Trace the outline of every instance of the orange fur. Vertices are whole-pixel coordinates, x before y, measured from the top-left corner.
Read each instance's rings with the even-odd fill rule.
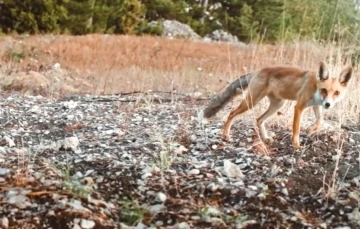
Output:
[[[224,125],[222,139],[228,140],[231,126],[234,119],[239,115],[248,110],[253,108],[262,98],[268,97],[270,101],[270,105],[265,113],[257,118],[257,125],[259,129],[261,138],[264,142],[271,143],[273,140],[268,135],[264,125],[266,120],[280,109],[286,100],[292,100],[297,101],[294,113],[292,143],[294,148],[300,148],[299,136],[301,119],[304,109],[312,107],[316,117],[316,121],[312,126],[308,128],[308,133],[311,134],[317,131],[321,124],[323,118],[322,107],[327,109],[333,107],[335,103],[339,101],[344,97],[348,83],[352,75],[352,67],[348,66],[341,72],[340,76],[333,78],[329,76],[329,71],[323,62],[320,62],[319,71],[310,71],[292,67],[270,67],[242,76],[231,84],[225,91],[214,98],[209,106],[205,109],[204,116],[208,118],[213,115],[239,92],[247,88],[248,93],[240,105],[230,113]]]

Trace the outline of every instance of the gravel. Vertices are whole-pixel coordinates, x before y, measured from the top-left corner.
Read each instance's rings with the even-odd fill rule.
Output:
[[[0,121],[0,202],[0,227],[5,228],[254,228],[357,228],[360,224],[360,214],[358,210],[360,178],[358,161],[359,155],[360,129],[358,125],[345,126],[340,130],[323,130],[312,136],[301,133],[302,142],[308,144],[304,151],[294,151],[291,146],[291,129],[278,126],[270,127],[277,136],[272,146],[267,146],[267,155],[259,145],[259,141],[252,125],[241,121],[234,123],[232,131],[235,140],[223,143],[220,139],[222,122],[219,117],[209,120],[203,120],[200,114],[208,100],[178,96],[177,101],[168,100],[167,94],[157,94],[155,98],[162,98],[151,104],[145,103],[135,95],[119,96],[71,96],[56,100],[39,96],[21,96],[14,94],[0,95],[1,112]],[[336,173],[334,173],[338,155],[340,155]]]

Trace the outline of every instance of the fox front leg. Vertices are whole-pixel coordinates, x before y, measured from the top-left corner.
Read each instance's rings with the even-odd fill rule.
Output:
[[[318,131],[320,127],[323,120],[322,106],[313,106],[313,109],[316,119],[315,123],[312,125],[307,129],[307,133],[310,135]]]
[[[299,137],[300,133],[300,127],[302,115],[305,107],[301,104],[297,104],[295,107],[294,118],[293,125],[293,129],[292,142],[293,146],[295,149],[299,149],[301,148],[300,145]]]

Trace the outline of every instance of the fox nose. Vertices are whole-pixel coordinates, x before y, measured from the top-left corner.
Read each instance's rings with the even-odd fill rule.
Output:
[[[324,104],[325,108],[329,108],[330,107],[330,103],[328,102],[327,102]]]

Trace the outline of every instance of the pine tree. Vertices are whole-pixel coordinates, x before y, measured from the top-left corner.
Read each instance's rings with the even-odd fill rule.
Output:
[[[145,23],[144,16],[145,18],[145,8],[139,0],[108,0],[107,5],[112,7],[109,7],[109,15],[107,25],[107,31],[117,33],[124,34],[122,33],[129,34],[136,34],[138,28]]]
[[[68,11],[68,16],[64,22],[63,26],[65,27],[66,31],[72,34],[78,35],[85,34],[89,32],[91,32],[91,25],[89,20],[93,15],[92,1],[90,0],[70,0],[66,2],[66,7]]]
[[[32,34],[54,32],[61,32],[61,25],[59,24],[66,16],[67,12],[64,6],[64,1],[60,0],[3,0],[0,4],[0,24],[2,31],[7,32],[14,31],[20,33],[28,33]]]

